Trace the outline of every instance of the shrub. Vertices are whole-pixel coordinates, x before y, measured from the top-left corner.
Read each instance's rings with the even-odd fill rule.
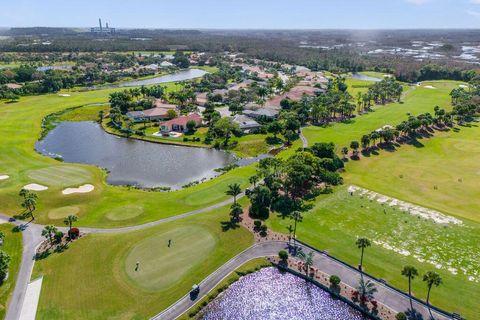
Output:
[[[190,140],[186,137],[184,137],[183,140],[185,142],[189,141]]]
[[[64,235],[64,233],[60,231],[57,231],[54,236],[55,240],[57,243],[61,242],[62,239]]]
[[[71,239],[75,239],[79,237],[80,232],[78,228],[71,228],[68,233],[68,234]]]
[[[400,312],[396,314],[395,319],[398,320],[407,320],[407,317],[405,313],[401,312]]]
[[[255,220],[254,222],[254,226],[257,230],[258,229],[261,227],[262,223],[260,220]]]
[[[281,260],[283,261],[287,261],[288,259],[288,253],[284,250],[280,250],[282,251],[279,251],[278,255]]]
[[[332,287],[335,287],[339,285],[341,281],[340,277],[336,275],[331,275],[329,279],[330,283]]]

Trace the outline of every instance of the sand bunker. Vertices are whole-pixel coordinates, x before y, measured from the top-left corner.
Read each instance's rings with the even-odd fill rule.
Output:
[[[460,88],[468,88],[468,85],[459,85]]]
[[[58,94],[58,96],[65,97],[70,97],[70,94]]]
[[[9,176],[7,175],[0,175],[0,181],[3,180],[9,179]]]
[[[41,185],[33,183],[31,184],[26,185],[22,188],[24,189],[32,191],[43,191],[48,189],[48,187]]]
[[[431,89],[437,89],[433,86],[429,85],[425,86],[424,87],[424,88]]]
[[[432,220],[437,223],[443,224],[447,224],[451,223],[453,224],[460,225],[464,223],[462,221],[453,217],[445,215],[437,211],[419,206],[374,192],[366,189],[351,185],[348,189],[348,193],[357,193],[362,196],[366,196],[370,200],[374,200],[381,204],[385,204],[391,207],[397,207],[401,210],[406,212],[412,215],[421,217],[422,218]]]
[[[86,184],[76,188],[67,188],[62,191],[62,194],[66,195],[70,194],[79,193],[88,193],[94,190],[94,186],[90,184]]]

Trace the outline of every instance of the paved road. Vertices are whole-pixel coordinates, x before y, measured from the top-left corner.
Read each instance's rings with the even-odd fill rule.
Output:
[[[5,319],[8,320],[18,320],[19,318],[28,284],[29,284],[35,260],[34,259],[36,249],[43,240],[41,236],[41,231],[43,226],[32,224],[26,224],[22,221],[13,221],[12,223],[23,228],[22,234],[23,242],[23,250],[21,263],[19,272],[17,276],[16,285],[9,305],[7,311]],[[9,222],[10,217],[2,215],[0,215],[0,220],[3,221]]]
[[[44,226],[33,223],[26,223],[20,220],[16,220],[10,221],[11,217],[0,213],[0,221],[10,222],[18,226],[25,226],[22,232],[23,244],[23,251],[21,264],[16,283],[13,295],[7,310],[6,320],[17,320],[19,319],[27,287],[31,279],[34,263],[34,256],[37,248],[44,239],[40,234]],[[82,232],[89,233],[114,233],[135,231],[148,228],[165,223],[213,210],[227,205],[233,202],[233,199],[229,199],[208,207],[199,209],[181,214],[135,226],[116,228],[81,228]],[[64,227],[57,228],[65,233],[68,229]],[[244,196],[244,192],[237,196],[237,200]]]
[[[308,142],[307,138],[303,135],[303,128],[300,128],[300,134],[299,136],[302,142],[302,144],[303,148],[307,148],[308,146]]]
[[[18,320],[24,299],[27,286],[30,281],[34,263],[34,255],[37,247],[42,241],[41,231],[44,227],[33,223],[27,224],[21,221],[12,221],[16,226],[25,226],[23,233],[23,244],[24,248],[21,265],[12,299],[7,310],[6,320]],[[254,245],[230,260],[200,283],[201,293],[198,298],[202,297],[206,294],[230,273],[249,260],[260,257],[276,255],[278,251],[287,247],[286,242],[274,241],[269,241]],[[323,254],[317,252],[314,257],[314,267],[328,274],[338,274],[343,282],[353,287],[357,286],[360,276],[359,272]],[[139,230],[209,211],[216,208],[222,207],[232,202],[232,200],[227,200],[212,206],[140,225],[128,227],[107,229],[95,228],[82,228],[82,232],[93,233],[105,233],[126,232]],[[375,282],[378,290],[376,300],[399,312],[409,309],[409,300],[407,296],[396,291],[383,284],[370,279]],[[194,303],[188,294],[152,319],[173,319],[179,316],[189,309]],[[423,304],[415,303],[415,307],[424,315],[424,320],[429,318],[427,309]],[[435,318],[441,320],[449,319],[434,312]],[[9,221],[10,217],[0,214],[0,220]],[[310,251],[310,249],[299,244],[300,250]],[[68,228],[58,228],[64,232]]]
[[[280,250],[284,249],[288,249],[288,243],[280,241],[267,241],[269,242],[258,243],[244,251],[223,265],[199,284],[200,288],[200,293],[196,299],[192,300],[188,294],[183,297],[167,309],[151,318],[153,320],[167,320],[176,319],[192,307],[195,303],[206,295],[219,283],[233,271],[245,263],[255,258],[277,255]],[[339,276],[343,282],[352,287],[357,287],[361,275],[358,270],[348,267],[326,255],[317,252],[313,257],[314,267],[330,275],[335,274]],[[375,295],[375,299],[396,311],[404,311],[410,308],[409,297],[367,276],[364,277],[374,282],[378,291]],[[424,319],[429,319],[429,315],[427,307],[421,303],[414,302],[414,307],[423,315]],[[436,320],[446,320],[450,318],[436,312],[432,312]],[[297,246],[306,253],[312,250],[300,244]]]

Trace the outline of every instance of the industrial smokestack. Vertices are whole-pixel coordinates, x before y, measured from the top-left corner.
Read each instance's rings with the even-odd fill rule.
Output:
[[[99,19],[99,23],[100,31],[102,31],[102,22],[100,17]]]

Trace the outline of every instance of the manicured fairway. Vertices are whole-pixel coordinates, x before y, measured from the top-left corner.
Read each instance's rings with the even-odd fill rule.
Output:
[[[16,279],[17,274],[20,267],[20,263],[22,254],[22,238],[21,233],[17,232],[12,232],[13,225],[9,224],[0,224],[0,229],[5,235],[5,242],[3,246],[0,246],[0,250],[2,250],[9,254],[11,258],[11,261],[9,271],[9,277],[4,283],[0,285],[0,319],[4,319],[6,311],[6,307],[11,297],[15,285]]]
[[[424,83],[420,86],[408,91],[403,99],[402,103],[394,103],[383,106],[376,107],[374,112],[354,118],[348,123],[339,123],[330,125],[326,128],[318,127],[305,127],[304,133],[310,145],[316,142],[334,142],[339,150],[344,146],[349,146],[352,140],[360,140],[361,136],[388,124],[395,125],[408,118],[407,112],[413,115],[428,112],[433,113],[433,109],[437,105],[448,110],[451,108],[449,93],[454,88],[458,88],[460,82],[450,81],[434,81]],[[431,85],[437,88],[435,90],[424,88],[424,85]]]
[[[194,283],[198,283],[231,258],[253,243],[253,236],[243,228],[222,232],[221,221],[229,220],[227,208],[222,208],[208,213],[183,219],[155,227],[130,233],[95,235],[89,235],[72,244],[64,253],[53,254],[45,259],[36,262],[33,277],[44,276],[42,291],[37,315],[38,319],[146,319],[164,309],[188,292]],[[134,270],[136,261],[140,262],[138,275]],[[166,247],[170,238],[172,242],[171,248]]]
[[[371,201],[366,197],[362,198],[358,195],[351,196],[347,191],[347,186],[341,186],[333,194],[320,196],[313,209],[304,214],[303,221],[298,224],[297,231],[298,238],[343,260],[354,266],[359,263],[360,253],[355,244],[357,237],[367,237],[373,242],[371,247],[366,249],[364,262],[366,271],[403,290],[407,290],[407,280],[399,273],[406,264],[414,265],[422,276],[428,269],[438,272],[443,279],[443,284],[432,291],[432,303],[449,311],[455,311],[473,320],[480,310],[478,304],[480,293],[478,289],[480,282],[480,265],[478,243],[480,243],[480,224],[466,221],[460,227],[452,224],[445,226],[400,211],[389,206],[384,206],[375,201]],[[288,225],[294,225],[292,220],[273,216],[268,222],[275,230],[286,233]],[[416,297],[426,299],[426,287],[419,276],[413,283],[413,291]]]
[[[168,288],[179,280],[187,275],[191,270],[208,258],[211,252],[216,246],[216,239],[207,229],[197,226],[185,226],[172,229],[167,232],[151,236],[137,243],[131,250],[126,257],[124,264],[125,271],[133,283],[144,289],[152,291]],[[139,261],[139,267],[137,271],[136,264]]]
[[[470,128],[462,127],[458,132],[452,131],[436,134],[434,138],[419,140],[421,146],[403,145],[395,153],[383,151],[377,156],[371,156],[360,161],[351,161],[347,166],[345,177],[346,181],[372,190],[438,210],[448,214],[480,222],[480,128],[477,124]]]
[[[253,166],[236,169],[212,180],[184,190],[173,192],[151,192],[107,185],[105,181],[105,172],[95,166],[63,163],[37,154],[34,150],[35,143],[40,136],[42,119],[47,115],[71,107],[106,102],[112,89],[86,92],[69,92],[70,97],[61,97],[57,95],[36,96],[21,98],[19,102],[11,104],[0,103],[0,136],[2,140],[0,144],[0,174],[10,175],[10,179],[0,181],[0,211],[12,215],[21,213],[19,191],[25,184],[36,183],[48,186],[48,190],[40,192],[36,213],[37,222],[45,224],[52,223],[61,225],[62,220],[49,218],[49,214],[52,210],[65,207],[79,207],[79,225],[100,226],[107,227],[133,225],[162,218],[208,206],[227,199],[225,191],[229,183],[240,183],[243,189],[249,185],[248,178],[254,171]],[[66,187],[75,187],[88,182],[95,186],[95,191],[84,194],[62,195],[61,191]],[[111,211],[126,205],[140,206],[144,209],[141,214],[127,213],[119,219]],[[169,89],[174,86],[169,83]]]

